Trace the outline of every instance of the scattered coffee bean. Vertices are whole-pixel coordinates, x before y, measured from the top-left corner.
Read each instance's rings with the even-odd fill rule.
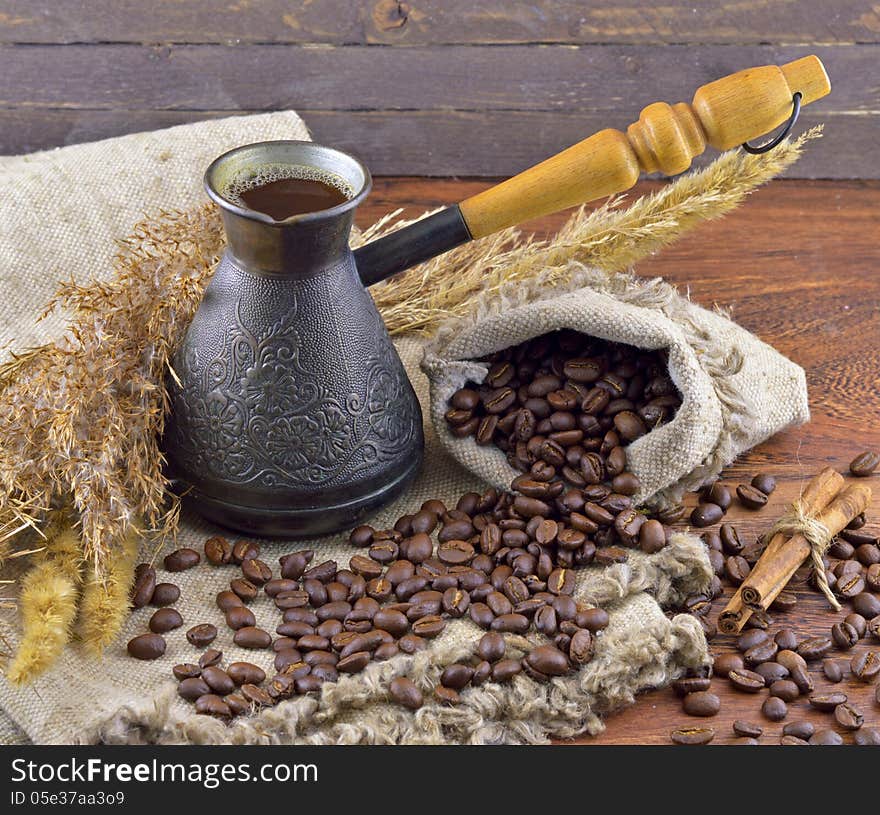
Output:
[[[835,645],[842,650],[851,650],[859,640],[859,636],[856,630],[850,625],[844,622],[840,622],[833,625],[831,629],[832,638]]]
[[[199,677],[189,677],[182,680],[177,687],[177,691],[180,696],[187,701],[194,702],[201,697],[211,692],[210,688],[204,680]]]
[[[159,634],[165,634],[183,625],[183,619],[179,612],[172,608],[161,608],[154,613],[150,619],[149,624],[150,631]]]
[[[839,661],[832,659],[825,659],[823,662],[823,673],[825,677],[829,682],[834,683],[840,682],[843,678],[844,673]]]
[[[672,684],[673,690],[679,697],[685,697],[690,694],[707,691],[711,686],[711,681],[709,677],[705,676],[695,676],[693,677],[683,677],[674,681]]]
[[[847,698],[846,694],[839,692],[831,692],[833,693],[814,694],[809,697],[809,702],[811,706],[817,710],[825,712],[831,712],[839,705],[847,702]]]
[[[232,559],[232,546],[224,537],[216,536],[205,540],[204,549],[206,560],[213,565],[223,565],[231,563]]]
[[[796,700],[800,696],[800,691],[798,687],[793,681],[785,679],[780,679],[772,683],[769,688],[770,696],[777,697],[788,703]]]
[[[707,502],[699,504],[693,510],[690,517],[693,525],[700,528],[707,527],[719,522],[724,515],[724,511],[716,504]]]
[[[261,560],[254,558],[247,558],[242,562],[241,567],[244,578],[256,587],[261,587],[268,583],[272,578],[272,572],[269,566]]]
[[[858,477],[867,477],[873,474],[880,464],[880,455],[872,451],[864,451],[854,458],[849,465],[849,470],[852,475]]]
[[[220,696],[211,693],[198,697],[195,703],[195,708],[197,713],[226,719],[231,717],[231,711],[229,707]]]
[[[853,676],[860,681],[867,683],[873,682],[880,673],[880,652],[872,651],[867,651],[855,655],[852,659],[850,665],[850,669]]]
[[[200,656],[198,664],[201,669],[212,666],[218,665],[222,659],[222,651],[212,648],[208,649]]]
[[[245,627],[256,625],[256,618],[253,612],[245,606],[231,607],[226,613],[225,618],[227,626],[236,631]]]
[[[762,735],[763,729],[760,725],[743,720],[736,720],[733,724],[733,729],[736,734],[743,737],[758,738]]]
[[[245,540],[239,540],[233,545],[232,549],[231,562],[238,566],[242,565],[245,560],[258,558],[260,554],[260,546],[256,543]]]
[[[180,548],[169,554],[164,559],[164,565],[166,570],[170,572],[181,572],[195,567],[200,561],[201,557],[196,550],[189,548]]]
[[[423,695],[416,685],[409,678],[400,676],[394,678],[389,685],[389,692],[392,699],[398,704],[411,710],[415,710],[419,708],[423,705]]]
[[[764,702],[762,706],[762,713],[768,719],[775,722],[780,721],[787,715],[787,705],[781,698],[774,696],[770,696]]]
[[[730,671],[728,678],[732,685],[738,690],[751,693],[756,693],[765,687],[765,680],[760,674],[746,669]]]
[[[705,717],[716,716],[720,709],[720,700],[718,696],[708,691],[701,691],[687,694],[683,700],[683,709],[685,713],[692,716]]]
[[[782,731],[783,735],[790,736],[806,741],[814,734],[815,730],[813,723],[805,720],[800,722],[792,722],[785,725]]]
[[[854,744],[861,746],[880,746],[880,728],[874,727],[863,727],[856,732],[853,737]]]
[[[139,635],[133,638],[128,643],[127,650],[132,657],[142,660],[153,660],[159,658],[165,653],[166,647],[166,643],[164,639],[160,634],[153,633]]]
[[[834,718],[838,725],[845,730],[854,731],[862,727],[864,720],[863,714],[848,701],[837,706],[834,710]]]
[[[711,728],[679,728],[670,732],[670,740],[674,743],[680,745],[704,745],[710,743],[713,739],[715,735],[715,731]]]
[[[204,623],[192,627],[186,633],[187,640],[193,645],[198,648],[204,648],[211,644],[217,636],[218,630],[213,624],[208,623]]]
[[[236,578],[230,581],[230,588],[234,594],[238,596],[243,602],[249,602],[257,597],[259,592],[258,587],[245,578]]]
[[[774,477],[768,474],[758,474],[751,480],[751,486],[768,496],[772,494],[776,488],[776,481]]]
[[[809,745],[834,746],[843,744],[843,740],[841,736],[833,730],[829,729],[820,729],[813,734],[808,741]]]
[[[201,667],[198,665],[190,663],[184,663],[173,666],[172,672],[175,678],[179,681],[186,679],[200,676],[201,672]]]
[[[737,654],[729,653],[725,653],[716,656],[713,663],[713,673],[718,676],[723,677],[727,677],[731,670],[738,670],[744,667],[743,659]]]
[[[768,495],[751,485],[740,484],[736,489],[737,495],[741,504],[748,509],[753,510],[757,510],[763,508],[768,500]]]
[[[140,563],[135,570],[135,579],[131,590],[130,597],[131,604],[133,608],[141,608],[150,603],[156,586],[156,573],[153,567],[145,563]]]
[[[163,607],[172,605],[177,602],[180,596],[180,588],[175,584],[167,582],[162,583],[157,583],[150,601],[150,604],[157,607]]]

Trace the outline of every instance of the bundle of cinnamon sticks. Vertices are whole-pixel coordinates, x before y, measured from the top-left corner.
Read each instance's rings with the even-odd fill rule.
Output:
[[[796,572],[811,556],[812,546],[803,533],[783,530],[774,534],[754,567],[719,616],[718,627],[722,633],[733,634],[740,631],[753,613],[766,611],[786,586]],[[817,520],[832,537],[841,531],[869,505],[872,490],[863,483],[846,484],[842,475],[830,467],[821,471],[807,484],[802,493],[789,510],[788,517]]]

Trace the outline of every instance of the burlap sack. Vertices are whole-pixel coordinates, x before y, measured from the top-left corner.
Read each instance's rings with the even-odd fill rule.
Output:
[[[653,557],[633,553],[629,562],[604,570],[595,567],[582,572],[577,594],[610,610],[611,625],[597,640],[595,660],[577,673],[540,685],[521,675],[510,685],[489,684],[463,692],[461,705],[449,709],[430,702],[415,714],[387,702],[387,684],[394,675],[407,674],[420,684],[428,698],[444,664],[471,651],[478,630],[467,620],[452,623],[429,651],[372,665],[364,673],[326,685],[318,698],[296,698],[228,726],[196,713],[176,695],[170,667],[200,654],[185,641],[185,628],[201,622],[221,623],[213,596],[227,585],[233,571],[204,566],[172,577],[183,589],[178,607],[186,625],[169,635],[166,656],[154,662],[138,662],[125,655],[126,640],[145,631],[150,609],[134,611],[115,645],[98,662],[73,643],[56,665],[32,686],[19,690],[0,680],[0,741],[69,742],[303,742],[436,743],[533,742],[602,729],[601,715],[630,702],[639,691],[665,684],[684,671],[707,664],[707,649],[699,623],[685,614],[667,618],[660,605],[673,607],[708,584],[712,574],[702,545],[689,535],[675,535],[670,546]],[[35,325],[34,320],[60,277],[72,274],[82,282],[109,273],[113,239],[125,236],[142,213],[201,202],[201,173],[212,158],[233,145],[261,139],[306,137],[305,129],[296,114],[286,113],[206,123],[18,158],[0,159],[0,181],[15,195],[0,199],[0,262],[5,297],[0,300],[0,332],[18,348],[57,337],[62,320]],[[370,521],[381,529],[431,496],[454,502],[461,493],[486,485],[447,454],[428,421],[426,466],[411,491]],[[352,554],[342,535],[303,543],[263,542],[265,559],[274,565],[278,556],[302,545],[316,548],[316,559],[336,558],[344,566]],[[417,368],[424,351],[421,341],[406,336],[396,343],[428,416],[428,381]],[[230,631],[221,624],[216,646],[225,652],[224,663],[245,658],[269,670],[273,654],[245,651],[233,645]],[[206,537],[222,531],[184,513],[178,544],[200,548]],[[253,604],[258,624],[273,631],[279,617],[264,596]],[[16,615],[0,611],[0,633],[13,650],[19,636]],[[510,649],[529,648],[527,641],[511,638]],[[148,543],[140,554],[149,560],[157,554]],[[13,563],[19,573],[28,566],[24,559]]]
[[[642,488],[635,497],[638,502],[658,505],[678,501],[686,490],[694,490],[713,478],[738,455],[786,427],[809,420],[805,371],[722,314],[698,307],[666,282],[582,267],[574,271],[571,287],[565,292],[518,285],[503,296],[476,304],[471,316],[445,325],[426,349],[422,367],[431,382],[431,417],[444,447],[469,470],[498,488],[509,484],[518,473],[510,466],[504,453],[492,445],[479,447],[472,438],[454,438],[444,419],[450,396],[468,381],[482,383],[489,366],[474,360],[554,330],[567,328],[607,340],[651,350],[667,349],[670,374],[683,399],[674,418],[627,446],[628,468],[640,478]]]

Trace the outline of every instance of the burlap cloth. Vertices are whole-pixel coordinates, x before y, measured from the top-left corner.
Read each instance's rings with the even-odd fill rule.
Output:
[[[706,586],[712,574],[702,545],[692,536],[677,533],[668,547],[652,557],[633,552],[627,564],[583,570],[577,595],[610,611],[611,624],[597,640],[595,658],[578,672],[540,685],[522,675],[506,686],[491,683],[464,691],[459,707],[442,707],[429,700],[443,664],[469,653],[479,630],[468,620],[454,621],[428,651],[371,665],[361,674],[325,686],[318,698],[297,698],[228,725],[201,715],[176,696],[170,666],[200,655],[185,639],[186,627],[212,621],[221,629],[215,645],[225,652],[224,664],[243,658],[270,669],[273,654],[235,648],[214,604],[214,595],[227,585],[235,570],[201,567],[172,577],[183,589],[178,606],[186,625],[168,635],[167,655],[154,662],[137,662],[124,653],[127,639],[145,631],[151,609],[134,611],[115,645],[98,662],[73,643],[53,668],[30,687],[17,690],[0,680],[0,741],[7,743],[132,742],[283,743],[527,743],[601,730],[603,714],[630,703],[639,691],[667,683],[684,671],[707,664],[707,648],[699,623],[687,614],[668,617],[663,610]],[[239,144],[266,139],[308,137],[302,121],[291,112],[201,123],[22,157],[0,158],[0,269],[3,297],[0,301],[0,339],[20,348],[56,337],[65,323],[56,315],[38,325],[33,321],[61,278],[72,275],[81,282],[109,274],[114,238],[124,237],[144,214],[163,208],[186,208],[202,201],[201,174],[218,153]],[[485,482],[452,458],[426,421],[426,466],[411,491],[372,520],[383,528],[430,496],[454,502],[464,491],[485,489]],[[341,536],[307,543],[263,542],[266,560],[274,566],[279,555],[305,544],[317,549],[316,562],[331,557],[346,565],[352,553]],[[387,682],[403,673],[421,685],[429,702],[414,715],[387,701]],[[411,336],[395,342],[429,418],[428,382],[419,369],[424,343]],[[179,543],[197,547],[218,530],[185,513]],[[258,623],[272,632],[280,617],[267,597],[252,603]],[[0,617],[5,650],[16,646],[17,623],[13,613]],[[526,640],[510,637],[510,652],[530,647]],[[155,552],[145,545],[142,557],[149,559]],[[159,569],[160,580],[172,578]]]

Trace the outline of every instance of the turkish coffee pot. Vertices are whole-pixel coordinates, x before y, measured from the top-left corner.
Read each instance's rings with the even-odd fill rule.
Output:
[[[819,58],[811,56],[780,66],[763,66],[736,73],[699,88],[691,104],[651,103],[625,132],[605,129],[516,176],[454,205],[352,251],[348,243],[355,210],[371,190],[370,172],[358,159],[340,150],[303,141],[272,141],[238,147],[215,159],[204,176],[207,193],[220,207],[228,245],[173,362],[174,376],[169,381],[171,412],[164,442],[171,477],[195,508],[210,520],[250,535],[306,537],[348,528],[404,491],[423,463],[423,432],[420,405],[367,287],[462,244],[516,224],[631,188],[643,172],[682,173],[708,144],[723,151],[741,144],[755,152],[746,142],[794,120],[800,107],[829,94],[830,82]],[[234,199],[227,193],[236,180],[263,167],[299,167],[340,180],[351,194],[338,206],[277,220]]]

